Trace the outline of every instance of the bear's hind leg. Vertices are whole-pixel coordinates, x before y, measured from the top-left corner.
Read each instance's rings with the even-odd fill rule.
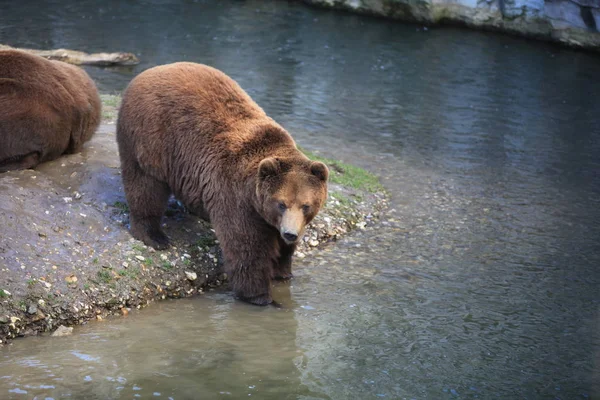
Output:
[[[0,173],[15,170],[30,169],[34,168],[39,164],[40,160],[40,152],[32,152],[25,155],[12,157],[0,161]]]
[[[130,211],[130,230],[133,237],[158,250],[166,249],[169,245],[169,240],[162,230],[160,224],[170,193],[170,189],[166,183],[158,180],[142,171],[137,163],[134,162],[122,168],[123,180],[126,196]]]

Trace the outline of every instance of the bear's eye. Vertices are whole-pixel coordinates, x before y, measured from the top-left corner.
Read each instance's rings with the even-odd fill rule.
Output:
[[[303,205],[302,208],[303,213],[305,213],[305,214],[309,212],[310,210],[310,205]]]
[[[287,209],[287,207],[285,203],[281,202],[278,205],[279,210],[282,212],[286,211]]]

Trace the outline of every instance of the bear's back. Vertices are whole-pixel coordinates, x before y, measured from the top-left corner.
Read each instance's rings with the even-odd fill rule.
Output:
[[[84,71],[77,67],[58,61],[53,61],[18,50],[1,50],[0,55],[0,136],[3,146],[0,156],[9,157],[33,151],[39,152],[41,161],[52,159],[65,152],[74,152],[79,150],[82,144],[92,136],[100,122],[101,112],[101,103],[95,84]]]
[[[179,62],[155,67],[145,71],[132,80],[124,95],[122,109],[122,114],[137,115],[136,119],[146,116],[152,126],[166,125],[174,129],[187,130],[190,124],[199,127],[205,133],[228,130],[237,124],[247,120],[268,118],[264,112],[235,81],[220,71],[205,65],[186,62]]]
[[[17,118],[25,113],[29,118],[41,113],[43,119],[46,114],[63,107],[73,108],[73,96],[63,83],[68,82],[69,77],[49,60],[17,50],[1,50],[0,55],[0,101],[0,119]]]

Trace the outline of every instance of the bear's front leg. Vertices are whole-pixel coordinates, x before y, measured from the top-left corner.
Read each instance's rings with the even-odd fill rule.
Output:
[[[233,290],[236,296],[241,300],[257,305],[264,306],[273,303],[271,287],[271,264],[273,260],[266,257],[249,257],[239,259],[236,261],[226,261],[226,270]],[[226,260],[230,257],[225,256]]]
[[[280,255],[278,260],[274,263],[272,276],[274,279],[283,280],[291,279],[293,277],[292,270],[292,257],[294,253],[296,248],[296,244],[288,244],[284,242],[280,237],[279,239],[280,251]]]
[[[233,291],[238,298],[250,303],[263,306],[273,303],[271,287],[271,273],[277,250],[277,242],[270,229],[264,229],[255,221],[251,222],[239,221],[221,224],[221,219],[215,217],[213,225],[222,248],[225,264],[225,268]]]

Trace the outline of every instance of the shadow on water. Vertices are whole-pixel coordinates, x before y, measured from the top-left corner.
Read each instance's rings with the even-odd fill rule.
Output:
[[[121,91],[135,74],[155,65],[181,60],[209,63],[233,76],[269,114],[288,128],[303,147],[362,166],[380,175],[391,194],[391,208],[381,223],[353,234],[313,257],[296,262],[297,277],[288,289],[277,287],[284,309],[257,309],[233,302],[226,294],[213,294],[197,299],[162,303],[129,318],[78,328],[73,339],[24,340],[0,351],[0,393],[17,389],[40,393],[98,393],[126,399],[137,394],[184,398],[203,392],[203,398],[261,393],[260,398],[330,398],[334,399],[401,398],[595,398],[600,396],[600,187],[600,82],[596,78],[600,60],[597,56],[496,35],[451,29],[423,29],[386,21],[304,8],[299,4],[280,1],[81,1],[66,6],[50,0],[31,6],[0,3],[0,34],[11,45],[29,47],[62,47],[94,51],[136,51],[143,64],[123,69],[87,68],[103,91]],[[95,358],[86,361],[73,352]]]

